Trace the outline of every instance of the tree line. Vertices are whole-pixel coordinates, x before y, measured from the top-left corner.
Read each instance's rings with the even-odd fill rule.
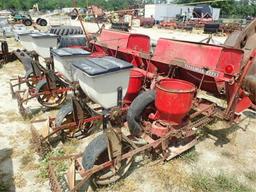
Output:
[[[221,8],[221,17],[239,17],[256,16],[256,0],[242,0],[238,1],[232,0],[224,0],[226,1],[214,2],[209,3],[214,7]],[[32,8],[33,4],[38,3],[40,10],[48,10],[59,9],[65,7],[72,7],[72,0],[15,0],[0,0],[0,9],[28,10]],[[77,6],[82,7],[86,7],[92,5],[97,5],[107,10],[117,10],[122,9],[139,8],[143,8],[146,3],[152,3],[156,0],[76,0]],[[204,0],[177,0],[174,2],[184,4],[194,2],[206,1]],[[157,0],[157,2],[163,3],[167,0]]]

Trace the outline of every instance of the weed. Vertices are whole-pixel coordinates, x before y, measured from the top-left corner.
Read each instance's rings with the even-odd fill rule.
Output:
[[[251,192],[254,191],[250,188],[240,183],[239,182],[239,181],[234,178],[227,176],[223,174],[218,175],[213,177],[209,175],[198,174],[193,176],[192,175],[191,183],[192,181],[192,186],[195,191],[210,192],[220,191],[231,192]]]
[[[40,162],[39,167],[39,172],[37,176],[37,180],[40,184],[41,183],[45,182],[48,178],[48,172],[47,172],[50,159],[50,158],[55,157],[59,157],[64,156],[65,153],[64,153],[63,149],[59,149],[59,150],[54,151],[47,154],[45,158]],[[60,177],[63,176],[64,172],[67,170],[67,166],[68,166],[66,161],[51,161],[51,163],[55,169],[55,170],[58,175],[56,176]]]
[[[198,160],[198,154],[196,150],[194,149],[196,148],[193,148],[183,153],[180,157],[181,160],[183,160],[188,163],[194,162]]]

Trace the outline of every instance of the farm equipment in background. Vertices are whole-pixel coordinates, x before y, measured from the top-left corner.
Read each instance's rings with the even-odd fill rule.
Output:
[[[32,26],[34,22],[32,18],[29,14],[24,14],[16,12],[13,11],[13,12],[9,19],[8,18],[8,22],[17,24],[21,24],[21,23],[25,25],[26,26]],[[37,24],[41,26],[47,26],[48,23],[46,19],[42,18],[37,18],[35,22]]]
[[[9,50],[8,45],[6,41],[0,41],[1,45],[0,58],[0,68],[5,64],[9,62],[14,61],[16,58],[14,54],[12,53],[14,52],[9,52]]]
[[[118,40],[117,32],[104,30],[96,42],[92,41],[93,50],[102,51],[132,63],[142,80],[129,83],[128,90],[137,84],[140,88],[133,89],[137,92],[129,104],[120,98],[126,98],[125,93],[117,85],[116,98],[116,105],[107,106],[108,99],[99,100],[94,96],[97,85],[91,85],[92,90],[84,88],[85,94],[91,99],[102,106],[102,110],[98,116],[102,123],[103,132],[89,143],[82,154],[77,154],[64,157],[51,158],[48,169],[51,191],[62,191],[62,187],[56,174],[53,165],[55,161],[70,160],[70,167],[67,171],[66,179],[69,191],[77,191],[82,187],[86,188],[90,183],[97,186],[110,184],[121,178],[128,170],[135,156],[142,153],[152,154],[164,161],[169,160],[173,158],[194,146],[198,141],[198,132],[201,128],[217,119],[225,120],[231,122],[236,122],[241,112],[255,105],[255,80],[251,74],[255,74],[254,70],[256,53],[254,40],[255,34],[255,21],[248,26],[243,32],[230,36],[224,46],[219,46],[200,43],[195,43],[165,39],[159,39],[153,55],[148,52],[144,52],[129,41],[134,38],[140,44],[147,39],[142,36],[134,36],[119,32],[119,37],[123,37]],[[219,106],[215,102],[203,97],[202,92],[206,93],[226,101],[224,106]],[[85,85],[95,77],[89,75]],[[188,54],[183,50],[189,50],[194,54]],[[129,129],[129,133],[125,133],[122,129]],[[100,76],[106,80],[107,74]],[[115,80],[120,82],[121,76]],[[78,75],[79,84],[81,85],[80,79]],[[84,122],[82,117],[79,122]],[[131,50],[129,46],[134,46]],[[112,88],[111,93],[115,93]],[[67,128],[69,124],[65,123]],[[80,175],[78,180],[77,175]]]

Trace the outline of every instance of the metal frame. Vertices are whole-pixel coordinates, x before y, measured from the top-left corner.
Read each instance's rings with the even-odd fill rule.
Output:
[[[200,101],[196,103],[194,108],[195,112],[191,114],[192,120],[189,124],[183,126],[179,129],[172,129],[164,136],[156,140],[152,140],[147,144],[143,146],[137,146],[126,136],[122,134],[120,128],[114,129],[110,128],[106,129],[103,129],[104,132],[108,131],[113,132],[113,135],[118,135],[124,140],[131,144],[133,150],[119,156],[115,156],[112,154],[112,159],[100,165],[95,166],[91,169],[87,170],[84,169],[81,163],[81,158],[82,154],[76,154],[69,156],[51,158],[48,168],[49,179],[51,190],[55,192],[59,192],[64,191],[61,186],[57,178],[52,162],[55,161],[71,160],[71,165],[68,170],[66,175],[68,186],[70,191],[74,192],[79,190],[83,185],[87,181],[96,173],[102,170],[110,167],[114,168],[116,164],[127,158],[133,157],[138,154],[146,151],[152,149],[160,149],[162,158],[161,157],[161,161],[166,161],[171,159],[179,155],[185,151],[196,145],[198,142],[196,137],[188,143],[180,148],[172,149],[172,152],[168,147],[172,138],[178,138],[180,139],[192,136],[196,136],[196,132],[202,127],[210,122],[214,120],[215,117],[220,117],[223,115],[223,111],[214,104],[205,105],[205,103],[200,104]],[[76,174],[80,175],[82,179],[76,184]],[[109,135],[108,140],[112,143],[113,138]],[[203,115],[203,117],[199,119],[196,118],[200,115]],[[115,146],[108,146],[111,147],[117,147]]]

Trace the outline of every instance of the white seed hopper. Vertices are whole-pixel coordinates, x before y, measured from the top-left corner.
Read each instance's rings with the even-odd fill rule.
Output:
[[[58,36],[54,34],[46,33],[35,33],[30,35],[32,38],[33,44],[33,48],[36,52],[37,54],[43,58],[49,58],[50,56],[50,48],[57,48],[57,42]]]
[[[19,40],[24,49],[26,49],[28,51],[33,51],[33,41],[31,35],[32,34],[34,33],[28,32],[27,33],[23,33],[19,34],[18,35]]]
[[[56,70],[57,71],[61,73],[64,77],[70,81],[71,81],[75,80],[73,79],[71,63],[78,61],[87,56],[91,53],[87,51],[80,48],[60,48],[58,49],[53,49],[52,51],[54,62],[54,66]]]
[[[74,69],[74,75],[78,80],[81,87],[88,97],[106,109],[113,107],[117,105],[117,88],[122,86],[123,93],[122,91],[123,98],[127,91],[129,81],[129,77],[130,71],[133,65],[125,61],[116,58],[114,57],[106,56],[101,58],[89,58],[78,61],[71,64]]]

